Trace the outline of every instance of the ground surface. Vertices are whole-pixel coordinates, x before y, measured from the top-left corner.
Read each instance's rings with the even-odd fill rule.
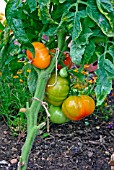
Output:
[[[108,106],[105,108],[102,107],[99,111],[85,119],[77,122],[69,122],[65,124],[61,125],[57,125],[51,124],[50,127],[50,132],[48,136],[44,138],[43,137],[47,130],[44,130],[42,134],[36,137],[28,162],[28,166],[27,170],[112,170],[109,164],[110,158],[114,151],[114,97],[112,92],[110,96],[109,94]],[[21,151],[21,148],[24,143],[26,135],[21,133],[18,137],[14,137],[11,132],[3,121],[4,120],[0,120],[0,170],[17,170],[17,165]],[[109,120],[106,120],[107,115]],[[110,118],[108,115],[111,115]]]
[[[114,127],[113,116],[107,122],[100,119],[94,119],[94,117],[90,118],[77,122],[72,122],[62,125],[51,125],[50,130],[50,134],[44,139],[41,134],[39,137],[38,135],[33,146],[32,151],[29,158],[28,170],[110,170],[109,162],[111,154],[114,152]],[[2,120],[0,123],[0,170],[16,170],[17,164],[19,157],[21,149],[22,144],[24,143],[25,137],[13,137],[5,124]],[[89,126],[85,124],[85,121],[89,122]]]

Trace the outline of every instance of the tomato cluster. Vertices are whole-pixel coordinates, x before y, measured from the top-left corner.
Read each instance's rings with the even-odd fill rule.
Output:
[[[64,54],[63,52],[64,58],[61,62],[60,64],[59,62],[57,66],[58,70],[59,70],[63,68],[65,66],[69,68],[70,69],[72,65],[72,61],[70,56],[68,52],[64,52]]]
[[[93,99],[89,96],[85,95],[77,96],[68,96],[69,94],[69,83],[68,78],[64,78],[58,75],[57,78],[57,82],[55,82],[55,74],[52,74],[52,75],[47,84],[46,89],[46,93],[45,98],[48,103],[51,104],[49,111],[51,116],[50,119],[53,123],[55,123],[59,124],[67,122],[68,120],[72,120],[77,121],[82,119],[85,117],[90,115],[94,111],[95,107],[95,103]]]

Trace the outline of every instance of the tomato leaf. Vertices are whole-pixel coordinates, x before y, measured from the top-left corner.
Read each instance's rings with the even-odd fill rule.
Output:
[[[80,34],[82,30],[82,26],[80,21],[82,17],[83,18],[84,18],[88,15],[86,15],[86,11],[84,10],[82,11],[75,12],[74,22],[73,29],[72,37],[73,41],[76,41]]]
[[[28,87],[31,94],[33,95],[35,91],[37,83],[37,79],[38,77],[36,71],[33,69],[32,69],[28,76],[27,81]]]
[[[106,97],[107,95],[108,94],[109,94],[112,88],[112,80],[110,80],[106,72],[104,72],[104,69],[98,69],[96,72],[96,73],[98,77],[97,81],[97,85],[95,89],[96,96],[97,100],[97,106],[102,104],[102,103]]]
[[[97,85],[95,89],[95,90],[97,101],[97,105],[101,105],[105,98],[106,98],[107,94],[109,94],[112,88],[112,79],[114,76],[114,68],[112,63],[107,59],[105,59],[105,55],[104,54],[100,56],[99,55],[98,66],[98,71],[97,69],[96,74],[98,77],[97,81]]]
[[[108,74],[108,76],[109,78],[114,79],[114,65],[110,60],[106,59],[104,61],[104,67]]]
[[[28,37],[25,31],[22,19],[23,18],[22,15],[23,15],[22,8],[23,5],[22,2],[18,2],[17,0],[11,0],[7,3],[6,10],[6,18],[8,23],[11,27],[11,31],[12,29],[17,38],[20,42],[21,43],[30,49],[30,50],[34,55],[34,49],[31,43],[30,42]]]
[[[30,8],[31,13],[32,12],[36,10],[37,4],[36,0],[27,0],[27,2]]]
[[[94,0],[88,0],[87,13],[90,18],[99,26],[103,33],[109,37],[113,37],[114,35],[114,26],[112,29],[112,25],[110,25],[109,21],[104,14],[104,13],[102,14],[99,10],[96,4],[96,1]],[[114,19],[113,13],[112,11],[111,16],[111,21],[112,19],[113,17]],[[109,10],[109,5],[108,8]]]
[[[3,30],[4,28],[3,24],[0,22],[0,30]]]
[[[90,41],[87,45],[85,49],[84,56],[84,60],[83,61],[84,63],[88,63],[89,61],[92,57],[95,51],[95,45],[93,41]]]
[[[38,16],[39,16],[41,21],[42,21],[43,24],[47,24],[49,23],[53,24],[51,23],[55,24],[56,23],[57,24],[53,19],[50,13],[50,9],[49,6],[50,8],[49,4],[51,2],[48,0],[39,0],[39,5]]]
[[[80,64],[82,59],[82,54],[83,56],[85,49],[85,45],[84,47],[80,46],[73,41],[70,49],[70,55],[71,57],[73,62],[78,65]]]
[[[114,63],[114,45],[112,45],[108,48],[107,53],[108,53],[112,56],[113,60]]]
[[[104,15],[105,15],[105,16],[108,20],[110,24],[110,25],[112,28],[113,30],[114,28],[114,11],[113,6],[109,0],[96,0],[97,6],[100,12]]]

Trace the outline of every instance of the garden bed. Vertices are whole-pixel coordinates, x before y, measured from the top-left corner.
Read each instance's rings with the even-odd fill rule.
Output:
[[[111,155],[114,151],[114,128],[113,124],[114,116],[110,117],[108,121],[106,121],[101,118],[97,118],[94,115],[86,119],[76,122],[72,122],[61,125],[50,125],[50,132],[48,136],[44,138],[43,132],[41,135],[37,136],[30,155],[28,165],[28,170],[54,170],[52,169],[59,170],[87,170],[110,170],[110,166],[109,163]],[[24,142],[25,138],[25,134],[21,134],[17,137],[12,136],[12,134],[6,125],[2,120],[0,123],[0,170],[16,170],[18,160],[21,152],[21,148]]]

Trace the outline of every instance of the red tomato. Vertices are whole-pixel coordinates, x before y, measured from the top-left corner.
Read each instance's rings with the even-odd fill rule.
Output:
[[[65,58],[62,62],[64,66],[66,66],[70,69],[72,65],[72,61],[70,56],[69,53],[65,52],[63,53],[65,57]],[[64,67],[60,64],[57,65],[58,70],[62,69]]]

